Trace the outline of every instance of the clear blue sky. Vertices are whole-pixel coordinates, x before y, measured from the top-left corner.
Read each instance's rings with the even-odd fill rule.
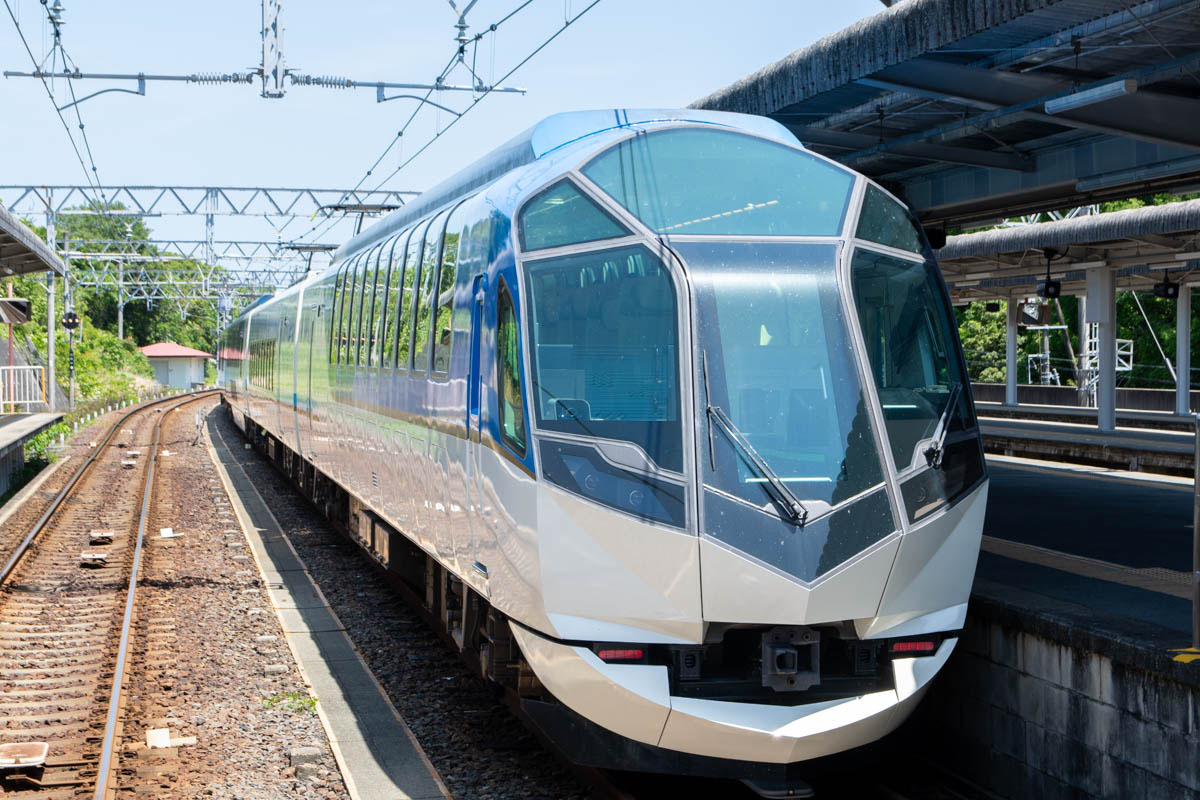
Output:
[[[394,188],[425,189],[543,117],[559,111],[595,107],[682,106],[863,17],[884,10],[879,0],[695,0],[601,0],[600,4],[517,73],[509,83],[529,88],[527,96],[491,95],[388,185]],[[291,87],[283,100],[262,100],[256,87],[150,83],[147,97],[108,93],[81,106],[101,178],[107,184],[202,184],[343,187],[356,183],[414,107],[408,100],[376,104],[373,91]],[[64,44],[82,71],[188,73],[244,70],[259,65],[261,9],[258,0],[84,2],[65,0]],[[444,0],[317,2],[313,0],[285,0],[285,56],[289,66],[311,74],[332,74],[363,80],[429,82],[452,53],[455,15]],[[0,183],[83,183],[83,176],[41,85],[33,79],[0,79]],[[583,9],[585,0],[535,0],[495,36],[496,77],[561,24],[565,12]],[[0,69],[30,70],[30,63],[6,11],[0,8]],[[29,42],[40,59],[47,46],[38,0],[7,0],[19,14]],[[518,5],[518,0],[480,0],[467,19],[473,30],[485,27]],[[164,218],[148,221],[157,234],[200,238],[200,224]],[[406,137],[405,156],[432,134],[436,114],[425,111]],[[220,221],[218,238],[255,235],[250,223]],[[91,80],[75,84],[78,95],[107,86]],[[492,47],[479,50],[485,78],[490,70]],[[375,174],[383,176],[398,164],[394,151]]]

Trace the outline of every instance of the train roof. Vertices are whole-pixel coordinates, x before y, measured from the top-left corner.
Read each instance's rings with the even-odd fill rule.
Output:
[[[478,188],[485,186],[508,172],[531,163],[559,148],[595,134],[657,123],[694,123],[718,125],[757,134],[799,146],[799,142],[784,126],[768,118],[744,114],[693,109],[606,109],[566,112],[547,117],[482,158],[428,190],[343,244],[333,255],[334,261],[390,234]]]

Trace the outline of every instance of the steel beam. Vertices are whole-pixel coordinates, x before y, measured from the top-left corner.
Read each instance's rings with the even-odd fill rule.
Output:
[[[1200,149],[1200,131],[1192,121],[1200,116],[1200,102],[1188,98],[1145,90],[1101,103],[1051,115],[1043,112],[1045,101],[1069,95],[1092,85],[1073,87],[1071,82],[1044,75],[982,69],[944,62],[918,59],[881,70],[860,83],[921,96],[953,101],[984,109],[987,113],[961,123],[927,130],[851,154],[849,161],[871,153],[891,150],[912,140],[932,139],[944,133],[955,133],[963,127],[995,123],[1005,114],[1019,114],[1050,123],[1178,147]],[[1125,78],[1135,78],[1144,84],[1200,63],[1200,50],[1162,63],[1105,78],[1094,83],[1102,84]]]
[[[921,160],[993,168],[1016,171],[1028,171],[1034,168],[1034,159],[1015,153],[1007,153],[920,142],[912,142],[898,147],[889,153]],[[857,150],[875,145],[879,142],[878,137],[866,134],[785,123],[801,142],[851,150]]]

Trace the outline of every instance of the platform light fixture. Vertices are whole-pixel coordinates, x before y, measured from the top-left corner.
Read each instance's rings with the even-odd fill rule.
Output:
[[[1044,105],[1045,114],[1057,114],[1136,93],[1138,86],[1137,80],[1131,78],[1115,81],[1091,88],[1076,92],[1048,101]]]

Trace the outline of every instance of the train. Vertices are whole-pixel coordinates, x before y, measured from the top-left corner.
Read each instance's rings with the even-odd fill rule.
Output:
[[[222,330],[218,379],[235,421],[264,453],[422,609],[481,675],[503,687],[535,730],[571,760],[594,768],[738,778],[763,796],[803,796],[807,762],[877,741],[905,721],[949,657],[962,630],[981,540],[988,485],[981,439],[951,303],[925,230],[906,206],[876,182],[804,147],[786,127],[768,118],[702,110],[618,109],[554,114],[365,229],[335,251],[329,267],[249,307]]]

